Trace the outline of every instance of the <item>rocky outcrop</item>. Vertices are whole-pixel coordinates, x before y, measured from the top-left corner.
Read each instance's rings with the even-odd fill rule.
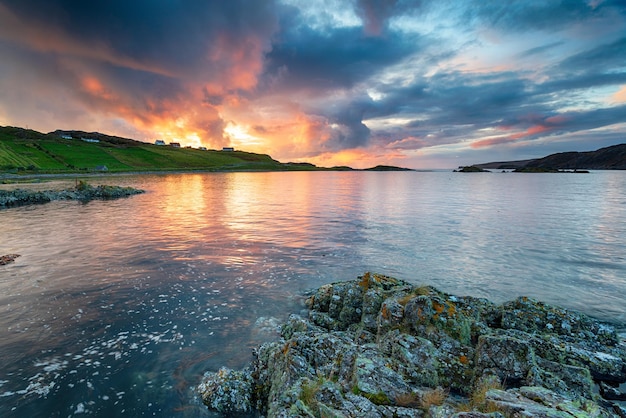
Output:
[[[106,185],[92,186],[81,181],[72,189],[61,190],[33,191],[22,189],[17,189],[8,191],[4,190],[0,190],[0,208],[7,207],[46,203],[55,200],[74,200],[87,201],[97,199],[114,199],[142,193],[145,191],[129,187],[110,186]]]
[[[472,166],[465,166],[459,167],[459,170],[454,170],[454,172],[470,173],[477,172],[489,172],[491,171],[487,170],[475,165],[470,165]]]
[[[224,369],[206,374],[198,390],[205,404],[211,409],[229,416],[308,417],[524,417],[606,417],[619,416],[623,408],[601,397],[620,399],[619,384],[626,382],[626,344],[612,327],[581,314],[524,297],[499,305],[484,299],[449,295],[431,287],[417,287],[390,277],[367,273],[357,280],[324,285],[307,298],[308,318],[292,315],[282,328],[280,341],[263,344],[255,351],[252,365],[241,372]]]

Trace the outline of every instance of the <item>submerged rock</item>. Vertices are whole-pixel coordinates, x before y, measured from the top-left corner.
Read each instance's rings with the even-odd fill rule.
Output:
[[[261,415],[269,417],[333,416],[340,417],[502,417],[506,416],[581,417],[611,417],[622,407],[608,401],[623,399],[617,387],[626,381],[626,345],[612,327],[581,314],[526,298],[497,305],[484,299],[452,296],[431,287],[419,287],[385,276],[367,273],[357,280],[324,285],[307,298],[308,318],[292,315],[282,328],[280,341],[263,344],[255,351],[251,368],[243,372],[222,371],[207,374],[198,391],[208,408],[229,416],[234,414]]]

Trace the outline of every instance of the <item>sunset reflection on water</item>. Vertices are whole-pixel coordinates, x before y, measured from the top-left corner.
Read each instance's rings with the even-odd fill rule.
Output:
[[[105,177],[87,181],[143,188],[147,193],[124,199],[84,203],[60,202],[2,210],[1,252],[23,255],[0,272],[0,415],[4,417],[71,415],[82,401],[96,416],[142,415],[179,416],[208,416],[203,406],[194,403],[190,388],[206,370],[244,366],[256,344],[277,338],[276,326],[290,314],[300,312],[305,291],[332,281],[353,279],[369,269],[420,284],[430,284],[450,293],[486,297],[499,302],[525,294],[625,326],[626,314],[622,296],[626,290],[626,201],[620,191],[626,189],[625,173],[595,173],[588,175],[466,175],[453,173],[297,172],[291,173],[201,173]],[[55,181],[54,187],[72,187],[75,180]]]

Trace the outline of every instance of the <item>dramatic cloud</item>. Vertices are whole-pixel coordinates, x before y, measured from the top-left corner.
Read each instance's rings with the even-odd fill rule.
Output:
[[[0,0],[0,124],[24,126],[48,132],[59,128],[106,132],[148,141],[158,138],[194,146],[230,146],[269,154],[283,161],[308,161],[323,165],[369,166],[376,164],[397,164],[416,168],[445,167],[495,160],[532,158],[558,151],[589,150],[626,141],[626,8],[621,0],[526,2],[367,0],[186,1],[158,0],[79,2],[68,0]]]

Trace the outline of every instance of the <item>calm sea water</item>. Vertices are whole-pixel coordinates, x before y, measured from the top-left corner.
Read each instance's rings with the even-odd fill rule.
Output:
[[[586,313],[626,329],[626,172],[593,172],[589,174],[465,174],[446,172],[300,172],[158,175],[89,179],[91,183],[129,185],[145,189],[145,194],[115,201],[63,202],[0,210],[0,254],[21,253],[15,263],[0,267],[0,417],[119,416],[204,417],[210,415],[189,390],[206,370],[215,370],[224,364],[237,369],[246,363],[255,344],[276,338],[276,323],[302,309],[300,296],[304,291],[332,281],[353,279],[366,271],[375,271],[419,284],[430,284],[453,294],[486,297],[499,302],[526,295]],[[74,179],[30,186],[44,188],[72,186]]]

